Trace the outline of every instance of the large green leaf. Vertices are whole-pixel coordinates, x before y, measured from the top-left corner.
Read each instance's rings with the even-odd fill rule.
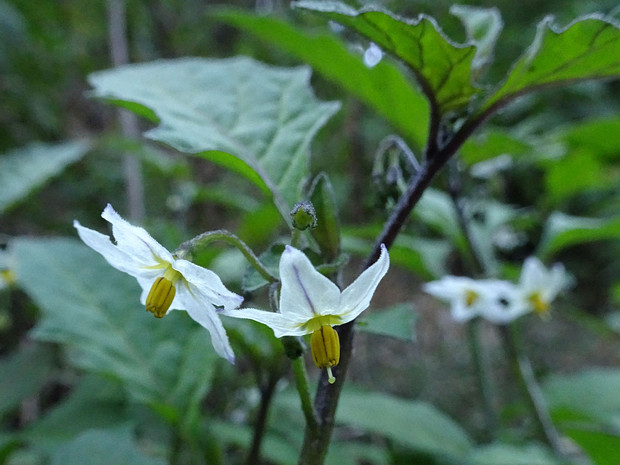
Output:
[[[45,412],[38,420],[19,432],[20,441],[27,443],[44,454],[51,454],[62,445],[83,431],[95,428],[114,428],[126,425],[131,421],[131,415],[128,411],[123,392],[107,379],[92,375],[82,377],[68,395]]]
[[[94,95],[122,105],[160,123],[157,127],[148,131],[145,136],[169,145],[180,151],[200,155],[246,176],[261,187],[270,191],[280,212],[287,221],[290,209],[299,199],[301,184],[309,169],[309,145],[316,132],[339,107],[338,102],[318,102],[309,87],[310,70],[306,67],[288,69],[267,66],[245,57],[218,60],[189,58],[132,65],[92,74],[88,79],[94,88]]]
[[[599,17],[592,16],[576,20],[565,28],[560,28],[553,24],[553,17],[547,17],[538,25],[537,34],[532,44],[521,58],[516,62],[502,86],[482,105],[481,112],[488,112],[490,108],[498,107],[520,95],[539,90],[546,87],[567,84],[583,80],[608,78],[620,76],[620,30],[617,24]]]
[[[543,387],[549,406],[553,410],[570,410],[600,421],[612,420],[620,415],[620,374],[620,370],[616,368],[593,367],[582,372],[570,375],[554,375],[545,380]]]
[[[164,465],[168,462],[162,458],[149,457],[139,447],[129,428],[108,430],[102,429],[85,431],[57,450],[51,460],[50,465],[81,465],[85,464],[94,465]]]
[[[555,212],[550,215],[545,224],[537,254],[546,257],[550,256],[562,249],[568,247],[578,244],[601,240],[616,240],[620,239],[620,218],[602,219],[570,216],[560,212]]]
[[[563,462],[554,457],[552,453],[547,449],[535,444],[531,444],[523,446],[519,446],[508,444],[496,443],[476,448],[469,458],[467,464],[476,465],[561,465]]]
[[[359,330],[370,333],[394,338],[410,342],[415,339],[414,328],[414,322],[417,316],[410,303],[401,303],[385,309],[376,309],[371,312],[365,313],[362,319],[358,321],[357,326]]]
[[[65,344],[76,365],[91,372],[103,374],[119,381],[134,399],[148,404],[170,421],[181,420],[183,416],[192,414],[207,387],[215,359],[207,332],[193,323],[184,312],[173,312],[162,320],[153,319],[139,303],[140,289],[134,279],[110,267],[101,257],[78,241],[66,239],[30,239],[20,238],[11,243],[15,256],[18,283],[42,310],[42,319],[33,331],[37,339]]]
[[[337,421],[388,438],[412,449],[436,455],[445,456],[457,459],[461,458],[471,450],[471,442],[464,430],[455,422],[429,404],[424,402],[397,398],[381,393],[352,390],[345,390],[340,400],[337,412]]]
[[[545,380],[543,387],[544,392],[553,417],[564,433],[576,442],[585,451],[597,465],[614,465],[620,463],[620,397],[618,393],[620,389],[620,372],[617,368],[593,367],[579,373],[567,375],[554,375]]]
[[[17,149],[0,156],[0,214],[9,207],[62,171],[65,167],[81,158],[87,151],[89,147],[86,143],[73,141],[60,144],[50,144],[34,143],[22,148]]]
[[[433,18],[421,15],[416,19],[401,18],[390,13],[369,7],[356,10],[342,3],[327,1],[298,1],[291,4],[296,7],[311,10],[353,29],[378,45],[385,51],[397,57],[407,64],[415,75],[423,92],[440,113],[462,109],[479,90],[471,84],[471,72],[472,62],[476,53],[476,47],[458,45],[449,40],[443,33]]]
[[[307,63],[328,79],[336,83],[374,109],[395,127],[404,138],[417,147],[424,147],[428,129],[428,104],[423,95],[401,71],[398,67],[384,59],[372,68],[364,65],[361,56],[351,53],[343,43],[332,35],[311,34],[273,17],[261,16],[228,9],[221,10],[216,14],[217,18],[278,46]]]
[[[53,367],[53,355],[49,348],[42,345],[31,345],[10,354],[0,360],[0,417],[12,409],[18,407],[23,400],[39,391],[48,381]]]

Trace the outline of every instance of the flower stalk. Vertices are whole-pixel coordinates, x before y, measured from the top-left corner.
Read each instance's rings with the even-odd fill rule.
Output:
[[[174,253],[181,258],[189,257],[196,250],[205,247],[211,243],[217,241],[222,241],[234,246],[239,250],[254,269],[266,280],[271,283],[276,282],[277,278],[265,267],[257,256],[248,245],[236,235],[226,230],[220,229],[221,230],[208,231],[180,244]]]

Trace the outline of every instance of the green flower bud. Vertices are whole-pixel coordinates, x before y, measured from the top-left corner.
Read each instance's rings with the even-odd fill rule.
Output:
[[[316,213],[313,205],[310,201],[306,201],[298,202],[294,207],[290,214],[294,228],[300,230],[304,230],[308,228],[315,228],[317,224]]]

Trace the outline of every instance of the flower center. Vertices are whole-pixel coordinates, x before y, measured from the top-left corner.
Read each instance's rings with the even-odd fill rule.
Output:
[[[313,359],[316,366],[321,369],[326,368],[328,373],[330,385],[336,381],[331,371],[331,367],[335,366],[339,363],[340,353],[340,346],[338,334],[330,325],[323,325],[312,333],[310,343]]]
[[[532,306],[535,312],[541,315],[546,314],[549,308],[549,302],[545,301],[541,296],[539,292],[535,292],[528,297],[528,301]]]
[[[146,310],[153,313],[156,318],[162,318],[167,312],[175,296],[176,292],[175,285],[182,277],[181,273],[168,266],[165,271],[163,276],[156,279],[152,286],[146,299]]]
[[[7,284],[7,285],[11,285],[15,283],[16,280],[15,275],[12,270],[8,269],[3,269],[5,270],[0,270],[0,279],[4,280]]]
[[[474,291],[470,289],[467,289],[465,293],[465,302],[467,307],[471,307],[476,301],[479,297],[479,294]]]

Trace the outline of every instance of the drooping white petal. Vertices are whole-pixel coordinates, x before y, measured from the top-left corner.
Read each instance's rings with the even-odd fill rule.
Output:
[[[332,313],[337,311],[340,298],[340,290],[334,283],[315,269],[304,253],[293,247],[287,245],[281,257],[279,269],[281,281],[280,310],[281,314],[291,319],[309,319],[318,315]]]
[[[158,262],[163,262],[170,263],[174,260],[171,253],[151,236],[145,229],[131,224],[125,220],[108,203],[101,216],[112,224],[112,230],[116,245],[119,249],[133,256],[135,260],[141,262],[147,267],[149,263]]]
[[[183,275],[183,278],[193,287],[200,289],[201,292],[213,305],[220,306],[227,310],[238,308],[243,303],[243,298],[227,289],[217,274],[210,270],[206,269],[186,260],[179,259],[172,262],[172,267]]]
[[[137,260],[132,254],[120,249],[110,241],[110,237],[88,228],[81,225],[77,220],[73,224],[84,243],[102,255],[110,265],[132,276],[149,278],[157,275],[162,271],[144,267],[145,263],[141,260]],[[157,261],[153,260],[148,264],[152,267],[157,265]]]
[[[214,306],[210,304],[208,298],[201,293],[199,289],[180,285],[177,290],[177,294],[175,298],[186,311],[192,319],[209,331],[214,349],[219,355],[233,363],[235,359],[233,351],[228,339],[227,335]]]
[[[279,313],[250,308],[244,308],[235,310],[227,310],[219,313],[221,314],[235,318],[250,319],[266,325],[272,328],[276,337],[288,336],[301,336],[308,332],[302,328],[307,321],[307,319],[292,320]]]
[[[369,306],[372,297],[379,283],[389,269],[389,256],[386,248],[382,243],[381,248],[381,254],[375,263],[368,268],[352,283],[343,291],[340,300],[340,305],[337,312],[327,312],[323,314],[338,314],[341,318],[343,324],[353,320],[363,311]]]

